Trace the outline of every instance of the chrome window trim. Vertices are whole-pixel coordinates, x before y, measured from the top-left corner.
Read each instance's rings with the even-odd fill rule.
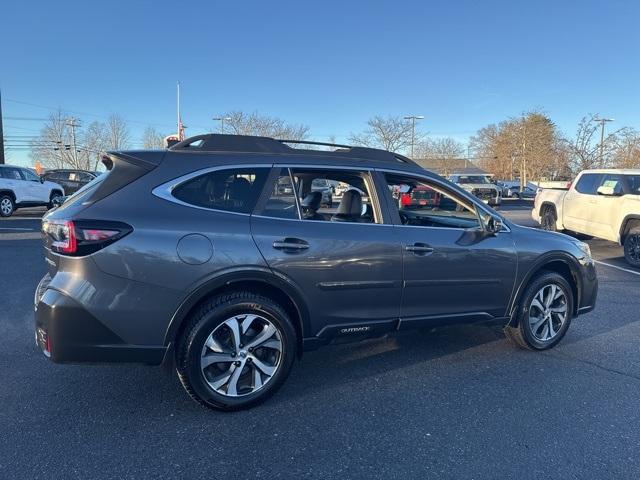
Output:
[[[273,167],[273,164],[248,164],[244,165],[232,164],[227,164],[201,169],[178,177],[157,186],[152,190],[152,194],[161,199],[177,204],[188,207],[207,211],[216,212],[246,216],[251,216],[251,213],[238,212],[204,207],[188,203],[176,198],[173,194],[173,190],[182,184],[192,179],[215,171],[224,170],[233,170],[249,168],[262,168],[270,171]]]

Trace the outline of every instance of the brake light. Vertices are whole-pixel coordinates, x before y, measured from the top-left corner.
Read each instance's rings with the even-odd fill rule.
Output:
[[[59,220],[53,220],[43,222],[43,232],[51,237],[52,241],[51,245],[51,249],[56,252],[66,254],[72,254],[76,252],[77,248],[77,240],[73,221]]]
[[[45,220],[42,227],[43,233],[48,239],[51,250],[60,254],[74,256],[88,255],[101,249],[128,234],[133,230],[130,226],[121,222],[115,222],[99,220]]]

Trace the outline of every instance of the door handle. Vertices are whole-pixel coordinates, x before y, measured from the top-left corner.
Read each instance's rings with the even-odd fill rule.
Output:
[[[405,251],[413,253],[417,255],[427,255],[434,252],[434,248],[426,244],[422,243],[416,243],[412,245],[405,245]]]
[[[295,238],[285,238],[281,240],[274,241],[272,245],[274,249],[285,250],[304,250],[309,248],[309,244],[305,241],[301,239]]]

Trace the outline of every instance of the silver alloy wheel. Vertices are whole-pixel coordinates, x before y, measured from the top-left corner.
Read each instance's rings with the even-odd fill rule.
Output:
[[[269,320],[257,314],[242,314],[229,318],[214,329],[207,339],[201,353],[201,370],[208,385],[217,393],[225,396],[236,397],[251,394],[263,388],[276,373],[280,365],[282,357],[282,340],[280,332]]]
[[[541,288],[533,298],[529,310],[529,321],[532,333],[537,340],[546,342],[551,340],[556,337],[567,319],[567,298],[562,288],[555,284],[549,284]]]
[[[8,215],[12,213],[13,207],[11,200],[8,198],[3,198],[0,203],[0,210],[4,215]]]

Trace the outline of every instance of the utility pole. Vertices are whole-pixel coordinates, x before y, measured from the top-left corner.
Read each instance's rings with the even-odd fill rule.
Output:
[[[224,123],[225,121],[229,121],[233,120],[229,117],[215,117],[211,119],[215,121],[220,121],[221,123],[220,133],[223,134],[225,133],[224,127]]]
[[[2,116],[2,108],[1,95],[1,91],[0,94],[0,164],[5,164],[4,141],[3,129]]]
[[[413,159],[414,155],[415,133],[415,124],[416,120],[420,120],[424,119],[424,116],[418,115],[411,115],[409,116],[405,116],[404,119],[413,121],[412,122],[412,127],[411,148],[411,158]]]
[[[71,128],[72,140],[73,155],[74,163],[74,168],[79,168],[78,159],[78,153],[76,141],[76,133],[75,128],[80,126],[77,119],[73,117],[67,119],[66,124]]]
[[[603,167],[604,151],[604,141],[605,123],[614,121],[614,119],[610,118],[599,118],[595,117],[593,120],[597,123],[601,123],[601,139],[599,148],[600,152],[600,167]]]

